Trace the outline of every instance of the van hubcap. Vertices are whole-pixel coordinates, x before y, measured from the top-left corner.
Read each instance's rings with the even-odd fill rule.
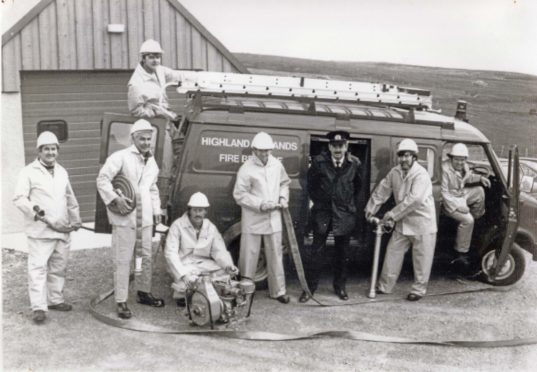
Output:
[[[495,276],[495,280],[502,280],[507,278],[512,275],[515,269],[515,264],[513,256],[509,254],[505,263],[501,269],[497,273]],[[491,250],[484,255],[481,261],[482,267],[483,272],[490,276],[492,269],[496,263],[497,259],[495,255],[495,250]]]

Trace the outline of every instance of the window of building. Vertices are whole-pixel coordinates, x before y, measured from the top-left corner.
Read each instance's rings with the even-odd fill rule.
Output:
[[[44,131],[49,131],[55,134],[58,139],[60,143],[67,141],[68,137],[68,129],[66,121],[62,120],[44,120],[37,123],[37,137]]]

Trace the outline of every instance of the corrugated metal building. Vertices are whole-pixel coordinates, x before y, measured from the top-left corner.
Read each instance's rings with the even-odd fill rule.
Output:
[[[214,71],[248,72],[234,56],[176,0],[42,0],[17,23],[2,36],[2,93],[20,92],[25,162],[29,164],[35,157],[35,141],[40,128],[49,128],[66,122],[68,131],[67,141],[61,144],[60,161],[68,170],[85,221],[93,220],[96,194],[95,179],[98,170],[98,157],[101,118],[104,112],[127,113],[127,82],[139,59],[138,50],[143,41],[149,38],[159,40],[164,51],[162,64],[176,69],[198,69]],[[172,93],[169,98],[176,109],[181,103],[180,96]],[[10,201],[4,194],[2,202]]]

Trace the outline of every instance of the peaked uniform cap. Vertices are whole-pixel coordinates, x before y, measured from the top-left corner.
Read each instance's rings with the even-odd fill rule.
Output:
[[[341,130],[338,130],[334,131],[328,132],[326,136],[332,144],[339,143],[346,143],[350,137],[350,136],[349,132]]]

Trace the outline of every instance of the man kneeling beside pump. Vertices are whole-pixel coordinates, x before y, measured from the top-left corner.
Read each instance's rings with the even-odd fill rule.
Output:
[[[174,291],[173,296],[178,306],[185,306],[185,296],[186,290],[196,284],[200,275],[210,275],[213,280],[224,278],[238,274],[238,268],[234,265],[230,254],[227,250],[223,239],[215,225],[206,218],[209,201],[203,193],[197,192],[192,195],[188,203],[188,211],[175,221],[170,227],[166,241],[165,255],[169,270],[173,276],[174,281],[172,287]]]

